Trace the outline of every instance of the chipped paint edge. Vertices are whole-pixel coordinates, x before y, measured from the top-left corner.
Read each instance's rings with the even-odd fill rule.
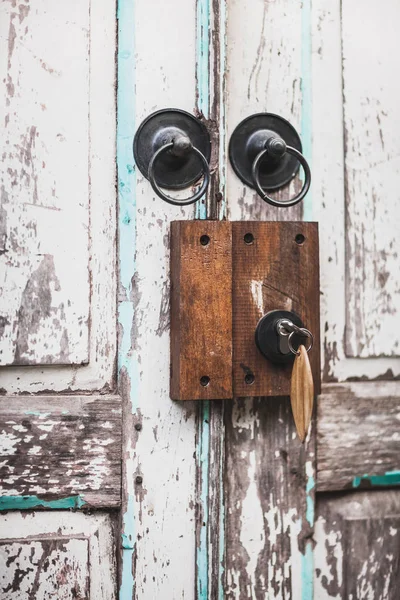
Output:
[[[199,515],[201,519],[199,526],[200,535],[196,547],[196,598],[203,600],[208,600],[208,575],[209,567],[208,544],[209,514],[208,492],[209,472],[210,426],[209,422],[210,412],[210,401],[202,401],[198,415],[198,430],[196,450],[196,462],[198,470],[198,482],[200,494],[198,500],[200,504]],[[210,67],[209,63],[210,49],[210,0],[196,0],[196,88],[197,108],[198,112],[208,119],[210,104],[209,94],[210,90]],[[207,207],[206,196],[196,203],[195,214],[197,219],[207,219]]]
[[[83,496],[79,495],[70,496],[47,501],[35,495],[24,495],[22,496],[4,496],[0,497],[0,511],[19,510],[27,510],[42,507],[49,509],[79,509],[87,504]]]
[[[380,475],[369,475],[365,474],[360,476],[354,477],[352,481],[352,488],[356,489],[363,487],[363,482],[367,483],[368,487],[395,486],[400,485],[400,470],[393,471],[389,471],[384,474]]]
[[[312,0],[303,0],[301,16],[301,72],[302,76],[301,81],[302,104],[301,111],[301,133],[303,153],[312,169],[312,64]],[[313,217],[312,194],[312,185],[310,190],[307,194],[303,201],[303,220],[307,221],[311,221]]]
[[[312,41],[312,0],[303,0],[301,15],[301,90],[302,94],[301,121],[301,132],[303,153],[312,169]],[[301,556],[301,580],[302,584],[301,595],[301,600],[312,600],[314,595],[314,555],[313,544],[310,539],[305,542],[304,552]],[[306,519],[310,527],[314,527],[315,515],[315,487],[314,468],[311,462],[307,462],[305,466],[306,472]],[[313,217],[312,187],[303,201],[302,221],[312,221]]]
[[[134,310],[130,297],[132,289],[132,278],[136,270],[135,257],[136,235],[136,201],[135,194],[136,174],[132,151],[132,142],[135,130],[135,95],[132,91],[135,86],[135,38],[134,34],[135,16],[135,0],[118,0],[117,9],[118,42],[117,67],[117,170],[118,192],[118,244],[119,284],[124,294],[118,308],[118,322],[122,333],[118,346],[118,380],[120,384],[122,370],[130,381],[130,397],[126,399],[133,413],[137,396],[137,365],[130,355],[130,333]],[[134,498],[130,492],[123,500],[127,510],[121,514],[121,538],[122,558],[119,595],[120,600],[131,600],[134,594],[135,582],[133,570],[133,563],[135,544]],[[129,482],[128,471],[129,457],[123,463],[123,475]],[[130,453],[128,446],[123,450]],[[126,440],[129,447],[131,440]]]

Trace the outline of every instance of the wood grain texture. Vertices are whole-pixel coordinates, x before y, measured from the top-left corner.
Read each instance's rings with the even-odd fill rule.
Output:
[[[258,350],[254,341],[254,333],[259,319],[268,312],[275,309],[293,310],[300,316],[304,324],[314,335],[314,348],[311,352],[310,359],[315,385],[315,391],[319,394],[320,384],[319,328],[319,273],[318,250],[318,225],[314,223],[233,222],[232,227],[233,261],[233,379],[235,396],[268,396],[289,395],[292,364],[276,365],[265,359]],[[250,385],[246,384],[245,377],[250,371],[255,377],[254,383]],[[243,237],[250,232],[254,237],[254,243],[246,244]],[[304,243],[298,244],[295,237],[301,233],[305,239]]]
[[[317,515],[314,538],[316,543],[314,553],[315,574],[314,581],[314,597],[319,600],[347,600],[351,598],[381,600],[395,600],[399,597],[400,571],[400,491],[384,491],[338,494],[325,494],[317,496]]]
[[[29,2],[22,2],[18,9],[14,3],[2,2],[0,6],[0,79],[6,82],[0,102],[0,117],[4,127],[0,143],[2,159],[0,197],[1,232],[0,267],[2,293],[0,297],[0,365],[80,364],[88,362],[89,318],[89,125],[88,114],[89,92],[89,36],[90,20],[89,1],[62,7],[42,0],[34,11]]]
[[[46,600],[50,598],[61,600],[117,600],[116,564],[114,546],[116,541],[115,530],[115,519],[110,515],[100,512],[90,515],[65,511],[54,511],[49,513],[37,512],[25,514],[14,512],[0,516],[0,600]]]
[[[400,382],[371,382],[333,385],[325,388],[317,400],[317,491],[329,491],[353,488],[370,488],[375,477],[383,476],[387,473],[396,473],[399,468],[400,444],[399,424],[400,416]],[[387,478],[387,485],[390,485],[390,478]]]
[[[226,580],[225,599],[230,600],[245,598],[304,598],[306,582],[300,566],[304,563],[308,539],[312,534],[314,491],[312,480],[314,460],[314,436],[312,430],[306,443],[302,445],[298,438],[292,416],[289,398],[254,399],[235,399],[233,403],[226,403],[226,463],[225,467],[226,551]]]
[[[22,397],[6,397],[1,398],[0,409],[0,420],[1,496],[35,496],[48,500],[79,495],[83,505],[90,507],[119,507],[121,502],[121,409],[119,396],[98,396]]]
[[[302,344],[299,348],[299,353],[296,357],[294,362],[291,379],[291,390],[290,397],[293,416],[297,431],[301,442],[305,440],[312,416],[314,397],[314,387],[312,374],[307,351]]]
[[[0,116],[11,115],[0,141],[5,147],[0,168],[1,185],[9,190],[6,211],[0,215],[0,223],[7,219],[7,252],[0,256],[0,286],[8,296],[7,311],[19,309],[18,295],[25,290],[27,272],[37,264],[43,264],[32,280],[25,295],[25,325],[37,321],[38,333],[28,339],[30,356],[60,364],[60,337],[66,327],[68,335],[68,348],[65,344],[65,361],[78,363],[58,369],[56,365],[41,370],[35,366],[2,367],[0,386],[10,393],[35,393],[48,391],[109,390],[114,389],[116,341],[116,263],[115,116],[115,1],[71,3],[68,8],[55,5],[47,0],[38,0],[34,6],[28,2],[3,2],[0,6],[0,73],[8,72],[8,38],[13,48],[10,73],[15,95],[9,98],[5,85],[0,97]],[[85,340],[86,365],[81,365],[73,349],[81,346],[86,335],[88,306],[90,314],[89,349]],[[36,127],[37,136],[32,140],[31,157],[25,156],[26,145],[20,136],[31,127]],[[57,307],[63,301],[65,314],[54,324],[45,311]],[[31,197],[35,188],[33,175],[37,176],[38,202],[33,205]],[[61,287],[57,292],[52,276],[52,254],[55,274]],[[84,305],[75,305],[78,298],[84,298]],[[82,308],[83,321],[76,321]],[[15,175],[16,186],[9,187]],[[19,214],[22,220],[12,226]],[[36,231],[29,227],[36,223]],[[55,356],[47,358],[54,350]]]
[[[396,0],[387,1],[383,12],[374,0],[359,1],[343,0],[342,5],[343,73],[346,215],[346,307],[346,355],[363,357],[400,355],[400,334],[397,326],[400,310],[400,258],[398,250],[398,234],[400,227],[400,212],[398,208],[400,200],[400,130],[398,118],[398,108],[400,101],[400,83],[392,74],[400,72],[400,46],[396,24],[400,19],[400,3]],[[360,16],[361,8],[363,25],[354,36]],[[378,52],[371,39],[380,39]]]
[[[232,397],[232,258],[231,224],[227,222],[203,221],[184,222],[178,221],[171,224],[171,398],[178,400],[203,399],[228,399]],[[201,384],[201,377],[207,377],[210,382],[205,386]],[[209,240],[205,246],[201,242],[202,236],[208,236]]]

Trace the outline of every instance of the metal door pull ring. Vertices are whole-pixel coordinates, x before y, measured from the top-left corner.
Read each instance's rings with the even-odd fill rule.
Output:
[[[253,162],[251,171],[253,180],[254,187],[262,199],[273,206],[280,207],[288,207],[293,206],[300,202],[305,196],[310,188],[311,180],[311,172],[308,163],[303,154],[293,147],[285,145],[283,154],[286,152],[296,157],[299,162],[302,166],[304,170],[305,177],[303,186],[300,192],[293,199],[286,201],[280,201],[270,197],[262,187],[260,182],[259,171],[259,167],[262,160],[268,157],[268,155],[273,153],[271,152],[273,145],[281,145],[283,141],[279,138],[270,138],[265,144],[265,148],[257,155]]]
[[[155,179],[155,168],[157,160],[161,155],[173,149],[176,142],[172,141],[162,146],[155,152],[150,161],[148,169],[148,178],[153,189],[158,196],[166,202],[170,204],[180,206],[189,205],[199,200],[205,193],[208,187],[210,179],[210,171],[207,159],[206,158],[201,151],[191,144],[190,145],[190,150],[196,153],[202,161],[203,171],[203,183],[193,196],[182,199],[174,198],[165,194],[161,188],[157,183]],[[185,151],[189,150],[186,146]]]

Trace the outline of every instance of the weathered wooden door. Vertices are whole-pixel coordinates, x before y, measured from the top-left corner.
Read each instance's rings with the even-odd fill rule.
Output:
[[[400,128],[396,109],[400,100],[397,25],[400,7],[396,0],[381,5],[371,0],[255,0],[169,0],[118,0],[116,45],[114,2],[49,3],[44,0],[2,2],[0,17],[0,71],[4,80],[2,154],[2,216],[7,217],[2,255],[1,385],[6,394],[1,400],[3,439],[2,508],[9,511],[3,517],[1,598],[115,598],[117,558],[119,598],[274,599],[396,599],[399,581],[400,491],[400,437],[396,428],[400,417],[399,348],[396,317],[399,309],[399,267],[397,250]],[[312,430],[304,447],[297,440],[288,398],[176,403],[169,400],[169,230],[172,219],[208,218],[239,220],[317,220],[320,224],[322,362],[324,384]],[[212,135],[212,182],[206,199],[194,208],[171,207],[156,197],[133,163],[132,140],[137,127],[150,112],[173,106],[201,116]],[[229,166],[226,149],[230,134],[242,118],[261,111],[276,112],[298,128],[313,175],[312,190],[303,203],[291,209],[272,209],[239,181]],[[115,138],[114,53],[117,46],[117,123],[118,217],[114,187]],[[121,473],[119,397],[122,401],[122,469]],[[114,311],[117,279],[119,283],[117,318]],[[297,181],[280,194],[293,193]],[[113,248],[118,231],[117,261]]]

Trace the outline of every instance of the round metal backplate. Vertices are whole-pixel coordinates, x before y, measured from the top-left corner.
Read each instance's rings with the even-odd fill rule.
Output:
[[[261,318],[256,328],[255,335],[255,341],[258,348],[265,358],[274,363],[282,364],[283,363],[289,363],[293,361],[296,356],[289,350],[284,355],[280,350],[280,337],[277,332],[276,325],[279,320],[285,318],[290,320],[299,327],[304,326],[300,318],[293,311],[278,310],[274,310],[269,312]],[[299,340],[293,340],[294,345],[298,345]]]
[[[204,124],[188,112],[178,109],[164,109],[153,113],[142,122],[135,135],[133,146],[134,157],[137,165],[144,176],[148,179],[148,170],[149,164],[156,150],[165,144],[171,142],[174,135],[186,135],[190,140],[193,146],[200,150],[209,162],[211,154],[211,144],[208,132]],[[199,180],[203,172],[201,160],[193,151],[183,156],[174,156],[171,151],[167,151],[160,156],[155,166],[155,179],[159,186],[166,189],[182,189]]]
[[[301,152],[302,148],[300,137],[295,129],[288,121],[277,115],[270,113],[259,113],[244,119],[236,128],[232,134],[229,145],[229,155],[231,164],[235,172],[242,182],[254,189],[252,174],[252,164],[258,152],[253,152],[260,141],[265,141],[266,134],[278,134],[286,143]],[[265,160],[260,163],[260,182],[263,189],[268,190],[276,190],[288,184],[295,176],[299,169],[299,163],[295,157],[287,153],[277,161]],[[264,149],[262,143],[257,151]]]

